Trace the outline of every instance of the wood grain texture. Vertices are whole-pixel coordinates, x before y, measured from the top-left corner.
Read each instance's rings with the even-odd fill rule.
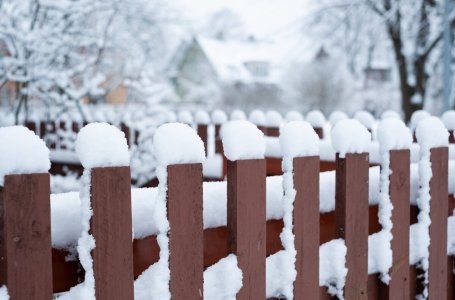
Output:
[[[348,271],[346,278],[345,291],[345,299],[368,299],[367,289],[368,271],[368,230],[369,220],[368,216],[369,204],[368,200],[369,184],[369,157],[367,153],[359,154],[347,154],[345,158],[340,158],[337,154],[336,165],[336,217],[338,233],[338,237],[344,239],[347,247],[346,264]]]
[[[91,232],[94,237],[96,242],[96,246],[92,253],[95,283],[96,300],[128,300],[134,298],[133,275],[132,219],[131,208],[131,188],[130,167],[108,167],[106,168],[93,168],[91,174],[91,203],[93,211],[93,215],[91,219]]]
[[[203,268],[204,258],[203,217],[202,164],[182,164],[176,165],[168,166],[168,217],[170,225],[169,243],[170,247],[170,269],[171,273],[170,288],[172,299],[181,300],[203,299]]]
[[[392,150],[390,153],[390,162],[391,174],[389,178],[390,182],[389,187],[390,197],[393,207],[391,219],[393,224],[392,231],[393,238],[391,242],[392,254],[392,266],[390,270],[391,279],[387,288],[386,299],[409,299],[409,280],[409,242],[410,208],[409,198],[410,199],[410,150]]]
[[[52,267],[50,209],[50,179],[49,174],[33,174],[29,175],[11,175],[5,176],[4,187],[0,192],[0,285],[7,284],[10,300],[23,300],[38,299],[48,300],[52,299],[53,284],[52,273]]]
[[[297,276],[294,285],[294,299],[318,299],[319,295],[319,245],[320,241],[319,234],[319,228],[320,224],[319,217],[319,156],[303,157],[295,158],[293,162],[294,166],[294,188],[296,191],[296,196],[294,202],[294,210],[293,215],[294,224],[295,246],[297,252],[295,265],[297,272]]]
[[[447,232],[448,190],[448,147],[432,148],[430,159],[431,163],[432,175],[430,182],[430,193],[431,197],[430,204],[430,214],[431,224],[429,230],[430,235],[429,258],[429,268],[428,272],[429,278],[428,293],[429,291],[428,299],[432,300],[441,299],[447,299]]]
[[[228,161],[227,179],[228,177],[227,190],[228,202],[227,207],[228,251],[237,255],[238,259],[238,265],[243,273],[243,286],[237,295],[237,299],[241,300],[252,299],[265,299],[266,286],[265,288],[266,235],[266,164],[264,159],[250,160]]]

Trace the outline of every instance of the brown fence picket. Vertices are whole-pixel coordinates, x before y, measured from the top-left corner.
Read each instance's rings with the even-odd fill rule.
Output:
[[[368,196],[369,168],[369,157],[367,153],[359,154],[346,154],[346,158],[340,158],[338,154],[336,160],[336,206],[335,210],[338,234],[338,237],[344,239],[347,247],[346,260],[347,273],[344,293],[346,299],[368,299],[367,291],[368,271],[368,232],[369,220],[368,216],[369,208]]]
[[[126,137],[128,147],[131,147],[132,143],[131,144],[130,131],[130,127],[126,125],[126,124],[122,122],[120,125],[120,129],[125,135],[125,139]]]
[[[253,299],[265,299],[266,285],[265,270],[266,255],[266,164],[264,159],[254,159],[250,160],[228,161],[227,170],[227,217],[228,239],[228,251],[237,255],[238,259],[238,265],[243,273],[243,285],[236,297],[240,300]]]
[[[131,196],[131,188],[130,167],[109,167],[107,168],[94,168],[91,172],[91,204],[93,211],[93,215],[91,219],[91,230],[96,242],[96,246],[93,252],[93,267],[94,271],[96,299],[102,300],[115,299],[120,299],[125,300],[134,299],[134,293],[132,231]]]
[[[320,139],[323,139],[324,135],[324,132],[322,127],[313,127],[314,131],[316,132]]]
[[[447,299],[447,226],[448,222],[447,218],[448,204],[448,147],[431,148],[431,154],[430,158],[432,173],[432,177],[430,183],[430,194],[431,198],[430,205],[430,214],[431,224],[429,230],[430,235],[429,258],[429,264],[428,277],[429,281],[428,288],[428,299],[432,300],[441,299]]]
[[[208,125],[204,124],[198,124],[197,127],[197,133],[203,142],[204,144],[204,146],[206,157],[208,153],[207,147],[208,143]]]
[[[409,278],[409,243],[404,241],[409,241],[410,207],[410,150],[393,150],[389,152],[390,154],[390,166],[391,172],[389,186],[390,199],[393,206],[391,219],[393,226],[391,230],[393,238],[391,242],[392,256],[392,265],[389,273],[391,278],[389,283],[386,287],[385,292],[387,299],[409,299],[410,295]]]
[[[453,130],[449,130],[449,143],[451,144],[455,144],[455,135]]]
[[[202,164],[181,164],[177,165],[168,166],[168,217],[170,225],[169,243],[170,247],[170,269],[171,275],[170,284],[170,288],[172,299],[181,299],[190,300],[203,298],[203,271],[204,267],[203,228],[203,223]]]
[[[11,175],[5,176],[4,187],[0,189],[0,281],[0,285],[6,285],[11,300],[24,299],[52,299],[53,287],[52,269],[50,217],[50,179],[49,174],[33,174],[29,175]]]
[[[293,162],[294,168],[294,187],[296,191],[296,196],[294,202],[294,224],[295,246],[297,252],[296,263],[297,276],[294,285],[294,299],[318,299],[319,295],[319,228],[320,224],[319,215],[319,156],[313,156],[311,157],[302,157],[294,158]]]
[[[223,126],[219,124],[215,124],[215,153],[219,154],[223,154],[224,153],[223,148],[222,140],[220,134],[221,126]]]
[[[265,130],[267,136],[272,137],[279,137],[280,133],[280,131],[279,127],[266,127]]]

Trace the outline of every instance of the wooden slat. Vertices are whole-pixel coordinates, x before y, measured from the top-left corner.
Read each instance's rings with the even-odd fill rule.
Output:
[[[392,231],[393,238],[391,242],[392,254],[392,266],[390,270],[390,274],[391,278],[389,284],[386,288],[387,299],[409,299],[409,294],[410,290],[409,285],[409,242],[410,208],[409,198],[410,199],[410,150],[392,150],[390,153],[390,165],[391,171],[389,189],[390,197],[393,207],[391,219],[393,224]]]
[[[215,153],[223,154],[224,153],[223,148],[222,140],[220,136],[220,133],[221,125],[217,124],[215,126]]]
[[[131,147],[131,140],[130,131],[130,127],[126,125],[126,124],[122,122],[120,125],[120,129],[125,135],[125,139],[126,137],[128,147]]]
[[[313,128],[315,132],[316,132],[320,139],[323,139],[324,135],[324,132],[322,127],[315,127]]]
[[[319,296],[319,199],[319,156],[303,157],[295,158],[293,162],[294,166],[294,187],[296,191],[296,196],[294,202],[294,224],[295,246],[297,251],[296,262],[297,277],[294,283],[294,299],[317,299]]]
[[[91,219],[91,230],[96,242],[96,246],[93,252],[93,263],[95,282],[96,299],[100,300],[117,299],[128,300],[134,297],[132,230],[131,197],[131,188],[130,167],[109,167],[107,168],[93,168],[91,174],[91,204],[93,211],[93,215]]]
[[[168,166],[168,217],[170,225],[169,243],[170,247],[170,269],[171,273],[170,288],[172,299],[190,300],[203,298],[203,274],[204,252],[203,245],[204,241],[203,236],[202,168],[202,164],[182,164],[176,165]]]
[[[208,126],[204,124],[198,124],[197,127],[197,133],[203,142],[204,144],[204,146],[206,157],[208,153],[207,147],[208,145]]]
[[[238,264],[243,273],[243,285],[236,298],[241,300],[252,299],[265,299],[265,270],[266,248],[266,180],[266,165],[264,159],[251,160],[228,161],[228,168],[227,172],[228,184],[227,191],[228,201],[227,205],[228,251],[237,255],[238,259]]]
[[[280,133],[279,127],[268,127],[264,130],[266,130],[266,135],[270,137],[279,137]]]
[[[447,299],[447,222],[448,200],[448,147],[432,148],[430,159],[431,163],[432,175],[430,182],[430,214],[431,224],[429,229],[430,235],[429,258],[429,267],[428,274],[429,278],[428,293],[429,291],[428,299]]]
[[[338,237],[344,239],[347,247],[346,264],[348,271],[346,278],[345,289],[345,299],[367,299],[368,259],[368,230],[369,220],[368,215],[369,205],[368,200],[369,164],[367,152],[360,154],[348,154],[342,160],[337,153],[336,166],[336,217],[337,221]]]
[[[4,188],[0,189],[0,281],[0,285],[6,284],[11,300],[42,299],[52,299],[53,288],[50,219],[50,179],[49,174],[32,174],[30,175],[13,175],[5,176]]]

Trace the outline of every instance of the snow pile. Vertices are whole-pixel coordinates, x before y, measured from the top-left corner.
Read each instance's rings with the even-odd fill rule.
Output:
[[[232,161],[248,159],[259,159],[264,158],[264,155],[266,146],[263,133],[253,124],[247,121],[239,120],[228,122],[221,127],[221,136],[223,144],[224,153],[227,158]]]
[[[412,131],[416,130],[417,127],[420,121],[431,116],[427,111],[422,110],[418,110],[413,113],[410,120],[409,126],[411,130]]]
[[[213,265],[207,268],[204,272],[204,299],[234,300],[236,299],[236,295],[242,286],[242,272],[237,265],[237,256],[230,254]]]
[[[165,116],[166,122],[175,122],[177,121],[177,117],[176,113],[172,111],[168,111]]]
[[[342,120],[348,119],[348,116],[343,112],[339,111],[335,111],[331,113],[329,117],[329,123],[333,126],[337,123]]]
[[[166,166],[175,164],[192,163],[202,163],[205,159],[205,155],[204,144],[201,139],[191,127],[185,124],[179,123],[168,123],[160,126],[155,133],[153,140],[153,147],[155,156],[158,162],[162,166]]]
[[[359,111],[354,115],[354,119],[357,120],[368,129],[372,129],[374,125],[375,121],[375,119],[372,114],[366,111]]]
[[[234,121],[235,120],[245,120],[247,119],[246,115],[243,111],[239,110],[235,110],[233,111],[232,111],[230,116],[230,120]]]
[[[431,148],[444,146],[448,146],[448,131],[440,120],[435,117],[426,117],[419,122],[416,129],[416,136],[420,146],[419,179],[420,188],[418,194],[417,204],[419,208],[418,223],[411,226],[411,245],[419,247],[414,249],[418,252],[410,255],[412,259],[416,261],[424,271],[424,286],[423,297],[428,297],[428,291],[429,246],[430,244],[429,227],[431,223],[430,214],[430,203],[431,199],[430,190],[430,184],[432,176],[431,161],[430,162],[431,152]]]
[[[451,111],[447,111],[442,115],[441,119],[447,129],[453,131],[455,130],[455,111],[453,110],[449,110]]]
[[[19,174],[47,173],[50,168],[49,151],[44,142],[33,132],[22,126],[12,126],[8,127],[0,127],[0,186],[4,186],[4,175]]]
[[[381,119],[383,120],[389,118],[393,118],[401,120],[401,117],[399,113],[395,111],[391,110],[388,110],[384,112],[381,115]]]
[[[281,150],[283,157],[290,158],[301,156],[309,156],[318,155],[319,151],[319,138],[313,128],[309,123],[302,121],[292,121],[282,126],[280,130],[280,136],[279,138]]]
[[[285,116],[285,120],[286,122],[297,121],[304,121],[304,118],[302,114],[298,111],[288,111]]]
[[[281,115],[276,111],[267,111],[267,112],[265,116],[266,120],[265,121],[265,125],[268,127],[281,127],[279,126],[283,123],[283,119]]]
[[[297,273],[295,269],[295,262],[296,252],[294,248],[290,249],[282,250],[266,258],[266,298],[278,298],[282,299],[283,295],[287,299],[293,299],[293,286]],[[294,240],[292,237],[292,244]]]
[[[254,124],[258,126],[264,126],[266,122],[266,118],[264,113],[260,110],[254,110],[250,112],[248,120]]]
[[[344,158],[347,153],[360,153],[367,152],[371,144],[371,135],[364,125],[362,125],[359,121],[350,119],[338,122],[332,130],[331,135],[332,141],[332,145],[335,150],[340,156],[340,158]]]
[[[317,110],[313,110],[308,113],[306,117],[307,122],[309,122],[313,127],[322,128],[324,125],[326,121],[325,117],[321,111]]]
[[[180,123],[184,123],[190,125],[193,123],[193,118],[192,114],[188,111],[180,111],[178,114],[178,120]]]
[[[214,110],[211,115],[212,119],[212,121],[215,125],[219,125],[224,123],[227,121],[227,117],[226,113],[220,110]]]
[[[208,125],[210,122],[210,117],[208,113],[206,111],[202,110],[198,110],[195,115],[195,120],[196,124],[204,125]]]
[[[328,291],[331,295],[336,296],[340,299],[344,299],[344,295],[343,291],[348,270],[346,267],[346,258],[347,248],[343,239],[335,239],[320,246],[319,254],[320,254],[319,268],[320,272],[319,277],[319,286],[328,286]]]
[[[84,168],[89,169],[97,167],[128,166],[130,160],[127,142],[124,133],[115,127],[106,123],[90,123],[80,130],[76,142],[76,152]]]
[[[379,199],[379,222],[382,226],[382,230],[374,234],[369,237],[369,274],[378,272],[381,273],[381,280],[388,285],[390,279],[389,270],[392,265],[392,255],[391,242],[393,238],[391,230],[392,230],[393,224],[391,219],[393,207],[390,197],[390,176],[392,172],[390,165],[390,150],[405,149],[409,149],[412,144],[412,136],[410,131],[400,119],[392,118],[386,118],[380,122],[378,129],[378,138],[380,147],[381,159],[380,194]]]

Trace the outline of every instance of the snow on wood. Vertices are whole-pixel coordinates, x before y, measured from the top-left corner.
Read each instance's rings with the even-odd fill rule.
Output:
[[[331,133],[332,145],[335,150],[339,154],[341,158],[344,158],[347,153],[357,153],[368,152],[371,144],[371,135],[366,128],[366,127],[356,120],[342,120],[336,124]]]
[[[324,125],[326,121],[326,119],[322,112],[318,110],[312,110],[314,111],[310,111],[306,116],[306,120],[314,127],[318,127],[322,128]]]
[[[280,127],[283,122],[283,118],[282,118],[281,114],[276,111],[270,110],[271,111],[267,111],[265,115],[265,126],[270,127]]]
[[[240,120],[235,121],[231,121],[223,125],[221,129],[221,135],[223,143],[224,153],[227,158],[232,161],[250,159],[259,159],[264,158],[265,150],[266,146],[263,133],[253,124],[251,122]]]
[[[258,126],[264,126],[266,122],[266,117],[263,111],[259,110],[256,109],[256,110],[251,111],[248,118],[249,121]]]
[[[0,186],[4,185],[4,175],[19,174],[47,173],[50,168],[49,151],[44,142],[30,130],[22,126],[11,126],[9,127],[1,127],[0,130]]]
[[[309,123],[301,121],[294,121],[287,123],[281,127],[280,132],[279,143],[280,141],[281,152],[284,157],[291,158],[301,156],[311,156],[319,154],[319,138],[313,128]]]

